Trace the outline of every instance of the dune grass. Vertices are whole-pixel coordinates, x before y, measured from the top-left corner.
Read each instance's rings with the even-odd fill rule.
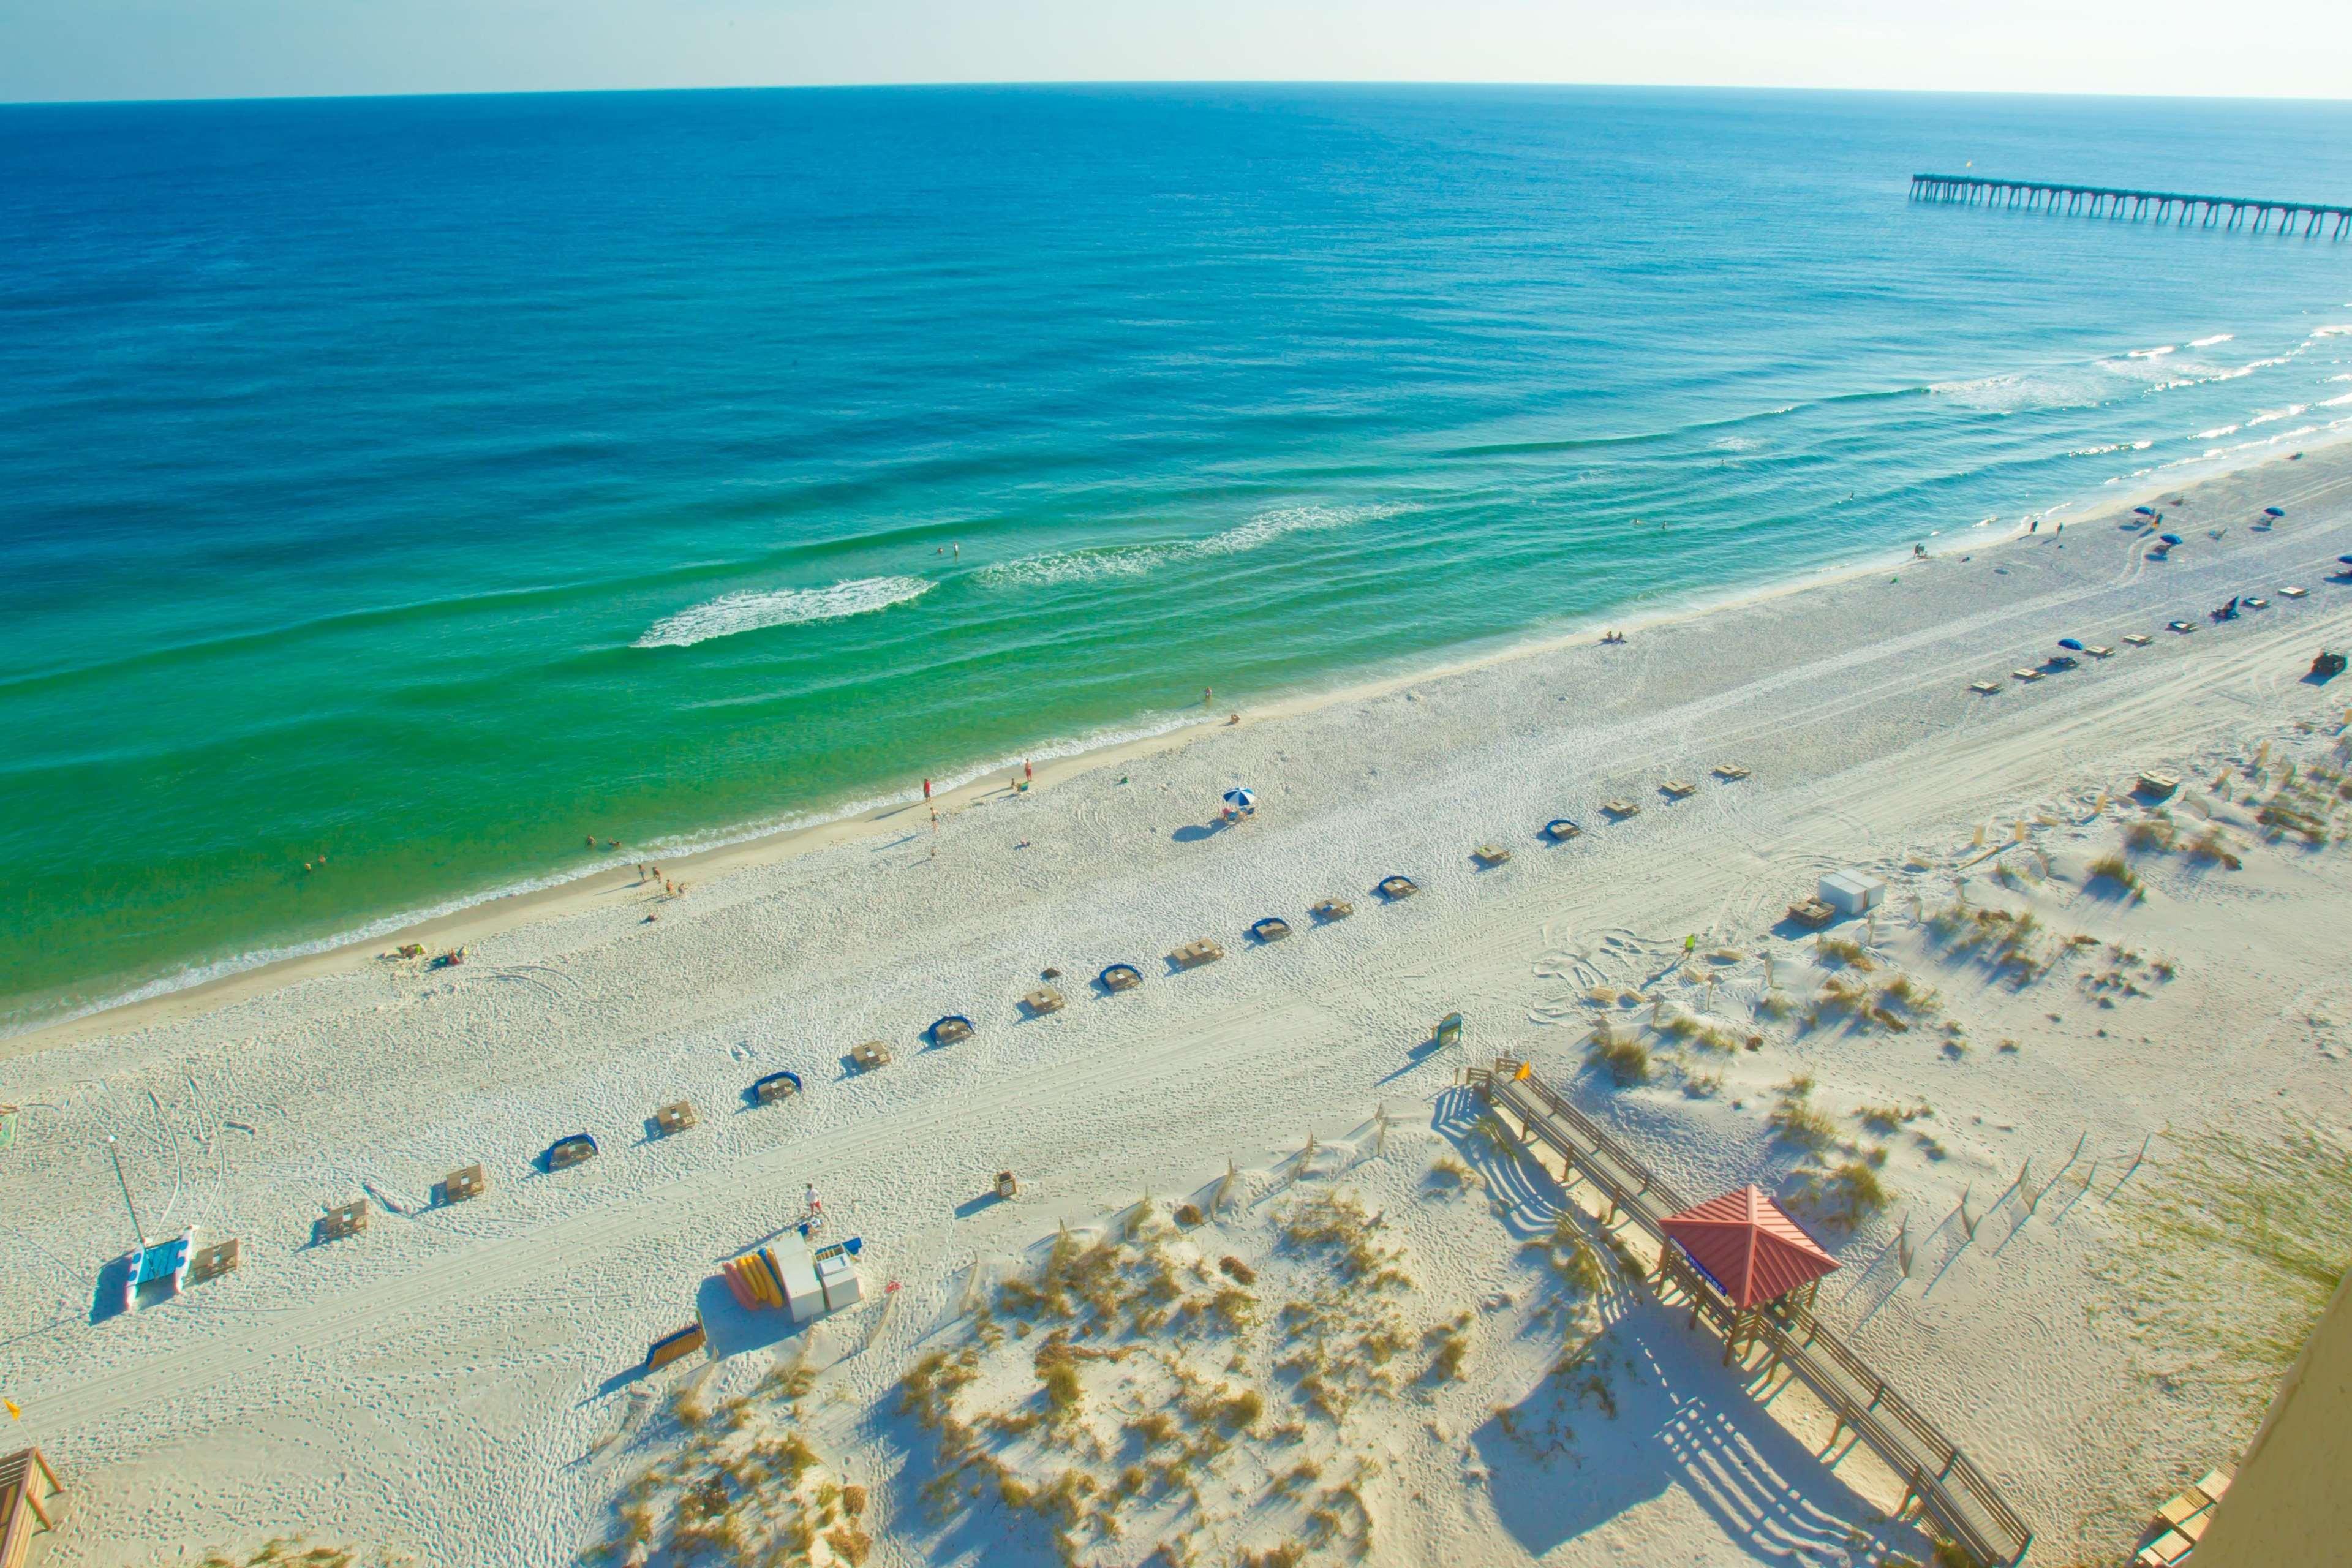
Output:
[[[1638,1037],[1604,1032],[1597,1036],[1591,1048],[1591,1058],[1605,1068],[1618,1086],[1629,1086],[1647,1082],[1651,1075],[1651,1054],[1648,1047]]]
[[[2340,1141],[2306,1125],[2293,1125],[2273,1138],[2220,1126],[2178,1140],[2161,1165],[2145,1170],[2116,1197],[2119,1240],[2103,1258],[2102,1269],[2140,1329],[2142,1344],[2165,1376],[2233,1411],[2248,1427],[2265,1405],[2276,1378],[2296,1356],[2352,1256],[2352,1184],[2343,1177],[2348,1152]]]

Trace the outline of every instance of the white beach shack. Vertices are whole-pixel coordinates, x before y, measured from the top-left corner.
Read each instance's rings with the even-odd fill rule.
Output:
[[[713,1359],[721,1359],[774,1343],[801,1326],[858,1304],[864,1295],[856,1260],[863,1248],[862,1237],[817,1247],[798,1233],[791,1233],[729,1261],[717,1275],[706,1279],[698,1299],[698,1316]]]
[[[1885,899],[1885,882],[1856,869],[1845,869],[1821,876],[1818,885],[1818,896],[1821,901],[1846,916],[1859,916],[1878,906]]]

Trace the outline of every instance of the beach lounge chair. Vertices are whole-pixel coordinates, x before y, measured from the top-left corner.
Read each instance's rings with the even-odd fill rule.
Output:
[[[1620,797],[1616,797],[1603,802],[1601,808],[1611,818],[1622,820],[1638,815],[1642,808],[1636,804]]]
[[[2011,671],[2012,678],[2021,682],[2034,682],[2042,679],[2042,673],[2040,669],[2020,668]]]
[[[439,1202],[445,1205],[471,1199],[481,1194],[487,1188],[487,1173],[483,1165],[478,1163],[448,1173],[441,1182]]]
[[[862,1073],[873,1071],[889,1064],[892,1057],[888,1047],[883,1041],[877,1040],[860,1043],[851,1048],[850,1058],[856,1070]]]
[[[1460,1044],[1464,1026],[1463,1016],[1457,1012],[1449,1014],[1440,1020],[1433,1033],[1432,1040],[1436,1048],[1444,1048]]]
[[[948,1046],[970,1038],[975,1030],[969,1018],[958,1014],[938,1018],[926,1033],[934,1046]]]
[[[993,1186],[995,1195],[1001,1200],[1009,1201],[1018,1196],[1019,1185],[1015,1173],[1008,1169],[996,1173]]]
[[[1255,922],[1248,928],[1250,935],[1261,943],[1268,943],[1286,938],[1292,931],[1287,922],[1277,917],[1265,917]]]
[[[2084,651],[2093,658],[2102,659],[2111,657],[2114,651],[2112,647],[2105,645],[2086,645]]]
[[[1471,853],[1471,858],[1482,867],[1490,868],[1501,865],[1511,858],[1511,850],[1490,842],[1476,847]]]
[[[803,1085],[798,1075],[787,1070],[772,1073],[756,1079],[751,1087],[751,1095],[755,1104],[766,1105],[800,1095]]]
[[[1108,991],[1115,993],[1135,988],[1142,983],[1143,975],[1136,966],[1121,963],[1107,966],[1097,977],[1098,983]]]
[[[1549,821],[1541,831],[1556,843],[1564,842],[1580,835],[1582,831],[1580,826],[1571,819],[1560,818]]]
[[[1311,917],[1319,922],[1327,923],[1349,918],[1353,912],[1352,903],[1347,900],[1332,898],[1324,898],[1310,905],[1309,912]]]
[[[2137,792],[2154,799],[2167,799],[2179,789],[2180,783],[2179,776],[2164,772],[2151,770],[2139,773],[2137,782]]]
[[[552,1171],[571,1168],[596,1156],[599,1152],[597,1143],[591,1134],[583,1133],[566,1136],[550,1146],[545,1157],[548,1168]]]
[[[2266,597],[2254,596],[2246,598],[2242,602],[2244,608],[2255,610],[2268,609],[2270,602]]]
[[[2044,669],[2051,671],[2066,671],[2078,668],[2079,660],[2070,655],[2053,656],[2045,661]]]
[[[2186,635],[2193,632],[2197,629],[2194,623],[2184,620],[2175,620],[2168,623],[2167,628],[2174,633]]]
[[[1970,684],[1969,689],[1975,693],[1986,695],[1996,694],[2002,689],[1995,681],[1978,680]]]
[[[1043,984],[1025,994],[1022,999],[1022,1006],[1033,1018],[1062,1010],[1065,1005],[1065,997],[1059,989],[1050,984]]]
[[[1807,929],[1819,930],[1830,924],[1836,917],[1837,911],[1829,904],[1817,897],[1810,897],[1801,901],[1788,906],[1788,918],[1795,923]]]
[[[1748,779],[1750,775],[1750,770],[1741,765],[1727,763],[1717,765],[1711,770],[1715,776],[1726,782],[1737,782]]]
[[[201,1284],[235,1270],[241,1262],[240,1241],[233,1237],[197,1249],[191,1254],[187,1272],[187,1282],[191,1285]]]
[[[317,1224],[320,1239],[330,1240],[344,1238],[367,1229],[370,1214],[370,1204],[363,1198],[329,1209]]]
[[[2287,585],[2278,590],[2280,596],[2291,599],[2299,599],[2306,595],[2307,590],[2300,586]]]
[[[2145,634],[2133,633],[2123,635],[2122,641],[2133,647],[2146,647],[2152,641],[2151,637]]]
[[[1697,785],[1685,780],[1675,778],[1665,781],[1660,787],[1661,792],[1673,800],[1685,799],[1696,793]]]
[[[1172,951],[1170,956],[1179,967],[1188,969],[1217,961],[1224,957],[1224,950],[1214,941],[1203,938],[1180,945]]]
[[[698,1118],[690,1100],[682,1100],[659,1106],[651,1120],[660,1135],[667,1136],[690,1130],[698,1125]]]
[[[2196,1543],[2178,1531],[2168,1530],[2140,1550],[2134,1559],[2135,1568],[2169,1568],[2189,1553]]]
[[[1386,900],[1396,901],[1412,897],[1419,891],[1417,884],[1405,876],[1398,874],[1389,876],[1377,884],[1377,892]]]
[[[2343,673],[2347,667],[2347,656],[2342,653],[2324,650],[2315,656],[2308,672],[2310,677],[2324,680]]]

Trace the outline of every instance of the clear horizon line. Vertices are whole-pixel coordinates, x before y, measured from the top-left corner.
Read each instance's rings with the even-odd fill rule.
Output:
[[[1478,89],[1596,91],[1634,91],[1938,99],[2096,100],[2104,101],[2336,105],[2352,104],[2352,97],[2261,94],[1872,87],[1660,81],[1578,81],[1529,79],[1237,78],[1059,78],[905,81],[734,83],[394,91],[334,91],[100,98],[0,98],[0,109],[165,106],[188,104],[277,103],[712,93],[1027,90],[1077,89],[1289,88],[1453,90]]]

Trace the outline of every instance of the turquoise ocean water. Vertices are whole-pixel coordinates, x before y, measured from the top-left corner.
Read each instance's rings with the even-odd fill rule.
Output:
[[[2352,106],[1602,90],[1173,88],[747,92],[0,109],[0,1028],[598,864],[584,833],[646,847],[709,841],[1181,719],[1211,685],[1221,708],[1801,571],[2309,442],[2352,417],[2352,245],[1911,205],[1907,176],[1932,168],[2341,201],[2352,196]]]

